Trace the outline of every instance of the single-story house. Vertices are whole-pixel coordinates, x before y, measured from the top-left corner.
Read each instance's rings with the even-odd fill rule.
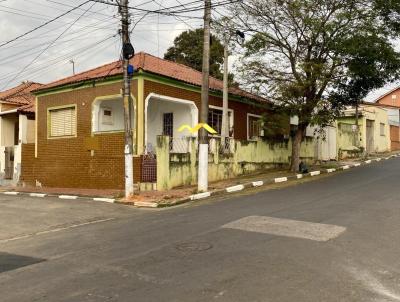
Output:
[[[34,106],[35,98],[30,91],[40,88],[41,84],[32,82],[24,82],[19,85],[10,89],[0,92],[0,180],[1,184],[17,184],[21,173],[21,159],[22,145],[34,142],[35,117]]]
[[[123,103],[121,95],[122,81],[122,62],[118,61],[41,86],[34,91],[36,98],[35,104],[36,120],[34,143],[25,145],[22,151],[22,170],[21,183],[57,187],[102,188],[122,189],[124,185],[124,134]],[[141,52],[132,57],[131,64],[136,68],[131,83],[134,153],[134,182],[154,182],[155,175],[149,175],[149,169],[144,174],[142,169],[144,161],[153,155],[157,135],[169,135],[172,139],[171,148],[187,148],[182,137],[191,135],[187,132],[178,132],[178,128],[184,124],[194,126],[198,123],[201,97],[201,73],[189,67]],[[236,139],[244,140],[262,135],[262,129],[259,125],[260,116],[268,111],[269,103],[264,99],[232,86],[229,90],[229,110],[230,136]],[[222,120],[222,81],[210,77],[209,115],[208,123],[220,134]]]
[[[391,148],[389,119],[387,111],[372,104],[362,103],[359,107],[358,132],[357,134],[356,117],[356,112],[355,108],[349,108],[344,111],[344,115],[337,119],[337,141],[338,157],[342,158],[354,155],[388,152]]]

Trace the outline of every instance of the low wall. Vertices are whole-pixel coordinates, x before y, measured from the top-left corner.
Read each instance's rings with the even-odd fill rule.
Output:
[[[208,171],[209,181],[214,181],[232,178],[237,176],[259,171],[281,167],[285,167],[289,165],[291,154],[291,145],[290,141],[278,142],[270,142],[269,141],[234,141],[233,152],[228,154],[222,153],[215,151],[209,154],[209,158]],[[175,154],[169,152],[169,137],[163,136],[157,137],[157,190],[165,190],[184,185],[192,185],[197,183],[197,145],[193,138],[189,143],[190,145],[189,152],[185,153]],[[302,160],[308,163],[313,163],[315,156],[315,143],[313,138],[306,138],[301,147],[300,155]],[[218,142],[213,150],[219,150]]]

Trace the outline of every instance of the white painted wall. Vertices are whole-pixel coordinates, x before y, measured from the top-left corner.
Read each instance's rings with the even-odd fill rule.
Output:
[[[123,102],[122,98],[114,98],[116,99],[103,100],[99,100],[93,105],[92,114],[92,120],[93,132],[101,132],[120,131],[124,131],[124,111]],[[113,125],[107,124],[102,124],[102,108],[108,108],[112,110],[113,121]]]
[[[197,124],[198,117],[194,115],[193,107],[189,104],[182,103],[156,98],[150,98],[148,102],[147,113],[147,145],[151,145],[155,150],[156,143],[156,139],[157,135],[162,135],[163,129],[163,113],[173,113],[173,134],[174,138],[180,138],[184,137],[191,136],[191,133],[186,130],[182,132],[178,132],[179,127],[184,124],[190,125],[192,127]]]
[[[18,118],[17,117],[3,116],[1,119],[1,146],[14,146],[14,134],[15,124],[18,120]]]
[[[306,128],[307,136],[313,136],[316,140],[316,156],[318,160],[328,161],[337,159],[337,131],[336,127],[332,126],[325,127],[321,132],[318,127],[314,126],[310,126]]]

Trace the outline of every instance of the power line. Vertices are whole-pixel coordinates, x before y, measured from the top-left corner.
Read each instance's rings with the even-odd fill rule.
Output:
[[[11,82],[16,78],[18,74],[22,73],[31,65],[47,50],[66,32],[82,17],[86,14],[88,10],[92,8],[95,4],[94,2],[89,8],[85,11],[69,26],[59,35],[41,52],[29,63],[22,68],[21,71],[18,72],[16,76],[7,82],[1,89],[2,90]],[[88,1],[84,2],[86,3],[90,2]]]
[[[85,1],[85,2],[75,7],[56,17],[46,22],[39,26],[35,27],[35,28],[10,40],[1,44],[0,43],[0,48],[19,39],[20,38],[25,36],[45,26],[66,15],[91,1]]]

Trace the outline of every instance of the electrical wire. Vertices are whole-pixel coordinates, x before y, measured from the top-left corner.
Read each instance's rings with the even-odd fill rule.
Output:
[[[86,4],[91,1],[88,0],[71,9],[60,15],[32,29],[16,37],[1,44],[0,43],[0,48],[17,40],[20,38],[25,36],[47,25],[59,19],[73,11]]]

